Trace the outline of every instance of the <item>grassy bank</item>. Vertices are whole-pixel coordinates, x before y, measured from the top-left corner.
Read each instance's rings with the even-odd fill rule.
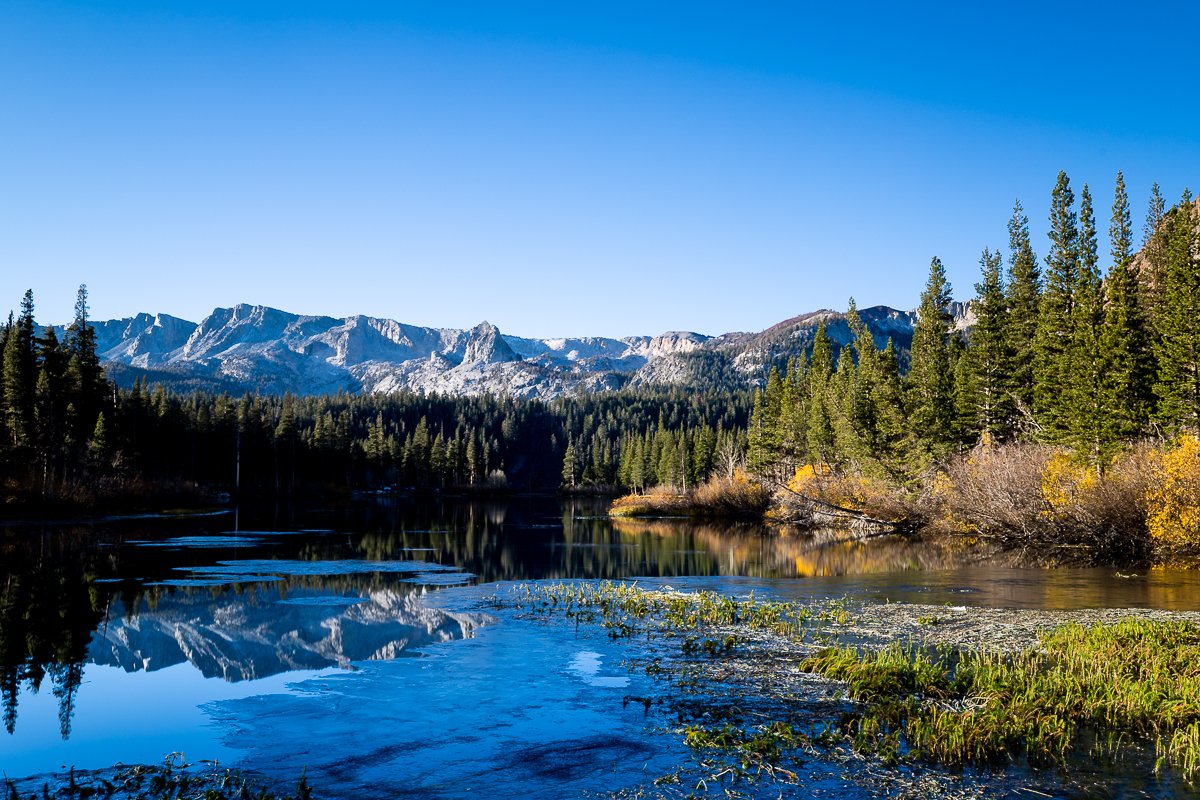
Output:
[[[635,699],[657,713],[694,753],[694,762],[655,782],[707,788],[714,795],[738,785],[758,787],[743,796],[772,796],[786,785],[805,785],[818,773],[866,783],[887,797],[999,796],[1008,785],[1055,791],[1071,785],[1081,764],[1104,793],[1150,779],[1163,782],[1165,790],[1191,794],[1200,782],[1200,614],[1138,610],[1062,612],[825,602],[807,604],[728,597],[706,592],[648,591],[626,583],[520,587],[514,602],[536,616],[562,615],[578,624],[597,625],[615,640],[631,640],[630,666],[656,678],[662,695]]]

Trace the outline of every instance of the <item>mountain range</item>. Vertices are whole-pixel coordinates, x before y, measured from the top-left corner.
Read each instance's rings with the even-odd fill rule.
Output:
[[[485,393],[544,399],[570,393],[655,385],[685,385],[692,388],[733,388],[760,385],[770,368],[810,348],[818,324],[824,322],[835,345],[844,345],[852,338],[844,314],[824,309],[788,319],[760,332],[711,336],[690,332],[669,332],[654,336],[531,339],[507,335],[486,321],[468,330],[416,326],[382,318],[355,316],[342,318],[299,315],[264,306],[243,304],[216,309],[198,324],[165,314],[142,313],[130,318],[94,322],[98,350],[111,377],[126,387],[139,378],[176,388],[311,395],[338,392],[387,392],[405,390],[465,395]],[[858,312],[881,348],[891,338],[905,362],[917,313],[878,306]],[[966,303],[954,303],[950,309],[958,329],[970,326],[972,313]]]

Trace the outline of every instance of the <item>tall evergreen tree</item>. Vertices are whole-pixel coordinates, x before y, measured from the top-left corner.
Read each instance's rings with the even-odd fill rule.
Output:
[[[1165,294],[1167,253],[1165,245],[1166,231],[1161,229],[1166,210],[1165,202],[1158,185],[1154,182],[1142,231],[1142,254],[1137,263],[1138,269],[1136,277],[1140,304],[1145,314],[1148,334],[1154,347],[1158,346],[1158,325],[1160,313],[1165,306],[1167,298]]]
[[[931,262],[929,277],[922,295],[912,341],[911,360],[907,390],[909,397],[910,422],[924,462],[939,460],[949,454],[955,444],[955,399],[949,339],[951,320],[948,310],[951,300],[951,292],[942,262],[936,256]]]
[[[578,455],[573,438],[569,440],[564,454],[562,476],[562,481],[563,485],[572,489],[576,487],[579,473],[578,466]]]
[[[804,391],[807,397],[808,417],[806,427],[807,455],[814,466],[825,465],[836,468],[840,462],[836,449],[831,411],[831,395],[833,376],[833,355],[832,344],[828,336],[825,322],[820,322],[815,333],[813,348]]]
[[[1142,236],[1142,247],[1150,244],[1165,214],[1166,208],[1165,201],[1157,181],[1152,186],[1146,219],[1143,225]]]
[[[1015,422],[1013,341],[1001,268],[1001,254],[985,247],[980,260],[982,280],[975,285],[976,299],[974,306],[976,322],[971,334],[971,345],[965,358],[964,368],[969,375],[970,394],[960,390],[960,395],[967,396],[967,409],[973,429],[986,445],[1005,441],[1011,437]]]
[[[1068,361],[1073,336],[1072,325],[1075,289],[1078,281],[1079,255],[1077,216],[1074,207],[1074,196],[1066,172],[1060,172],[1051,196],[1050,225],[1049,233],[1050,247],[1045,260],[1044,287],[1039,305],[1039,320],[1034,342],[1033,362],[1034,394],[1034,413],[1043,439],[1062,442],[1068,435],[1071,412],[1069,392],[1062,391],[1069,383],[1070,367]]]
[[[756,393],[748,434],[749,438],[749,450],[747,456],[747,465],[753,474],[772,477],[779,477],[772,474],[780,461],[780,447],[779,436],[783,394],[783,381],[777,369],[773,367],[769,373],[765,389]]]
[[[43,473],[43,493],[51,496],[63,466],[62,462],[65,446],[65,395],[66,355],[59,343],[55,328],[51,325],[37,342],[40,362],[36,387],[36,411],[37,447]]]
[[[3,396],[5,417],[12,446],[18,451],[32,445],[34,434],[36,372],[36,356],[34,346],[34,308],[32,291],[28,289],[22,299],[19,316],[10,325],[10,331],[6,339],[3,357]]]
[[[1007,330],[1012,360],[1011,390],[1019,421],[1028,419],[1034,408],[1034,379],[1033,375],[1034,345],[1038,326],[1041,289],[1041,276],[1036,257],[1031,244],[1028,219],[1017,200],[1008,227],[1010,239],[1009,274],[1006,293],[1006,304],[1008,313]]]
[[[1160,400],[1158,416],[1169,429],[1200,433],[1200,296],[1200,222],[1197,218],[1197,207],[1186,190],[1181,203],[1166,216],[1166,240],[1165,306],[1160,316],[1158,351],[1159,373],[1155,391]]]
[[[1112,265],[1105,283],[1105,318],[1101,342],[1101,350],[1105,358],[1103,389],[1109,415],[1106,439],[1126,439],[1139,435],[1145,430],[1153,403],[1154,358],[1145,315],[1140,302],[1137,276],[1132,267],[1132,226],[1123,174],[1118,170],[1110,228]]]
[[[86,285],[81,285],[78,290],[75,306],[74,318],[67,330],[67,348],[69,352],[69,373],[73,386],[71,401],[76,413],[78,441],[83,442],[89,439],[95,424],[96,417],[105,403],[108,388],[96,349],[95,332],[89,320],[88,294]]]
[[[1071,339],[1065,361],[1067,381],[1065,394],[1069,403],[1064,410],[1071,442],[1077,451],[1085,455],[1094,467],[1101,468],[1113,441],[1104,385],[1105,357],[1102,348],[1102,329],[1104,321],[1104,301],[1098,263],[1097,233],[1089,187],[1085,183],[1081,193],[1077,268],[1071,324]]]

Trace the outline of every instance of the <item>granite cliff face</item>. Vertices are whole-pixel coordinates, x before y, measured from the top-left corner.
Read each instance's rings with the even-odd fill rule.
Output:
[[[157,313],[95,323],[98,350],[118,383],[130,384],[140,376],[161,383],[236,391],[308,394],[410,390],[454,394],[497,394],[546,399],[570,392],[615,389],[623,386],[682,385],[703,388],[760,385],[770,367],[810,347],[818,324],[824,322],[834,343],[841,346],[852,339],[843,314],[824,309],[792,318],[758,333],[729,333],[715,337],[689,332],[670,332],[654,336],[529,339],[506,335],[486,321],[469,330],[427,328],[362,315],[344,318],[297,315],[267,307],[243,304],[215,310],[199,324]],[[904,361],[917,314],[879,306],[859,311],[881,348],[892,338]],[[969,328],[972,313],[966,304],[956,302],[951,309],[957,328]]]

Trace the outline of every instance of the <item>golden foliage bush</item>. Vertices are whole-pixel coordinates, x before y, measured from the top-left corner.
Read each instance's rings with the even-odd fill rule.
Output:
[[[1168,451],[1156,454],[1155,462],[1157,478],[1146,494],[1149,533],[1154,543],[1172,548],[1200,548],[1200,438],[1186,434]]]
[[[860,513],[876,520],[888,522],[914,521],[921,515],[907,494],[899,487],[877,478],[859,473],[838,473],[823,464],[799,466],[787,485],[788,491],[777,496],[771,517],[816,525],[837,524],[835,509],[845,509]],[[826,504],[832,508],[823,508],[820,504]]]

